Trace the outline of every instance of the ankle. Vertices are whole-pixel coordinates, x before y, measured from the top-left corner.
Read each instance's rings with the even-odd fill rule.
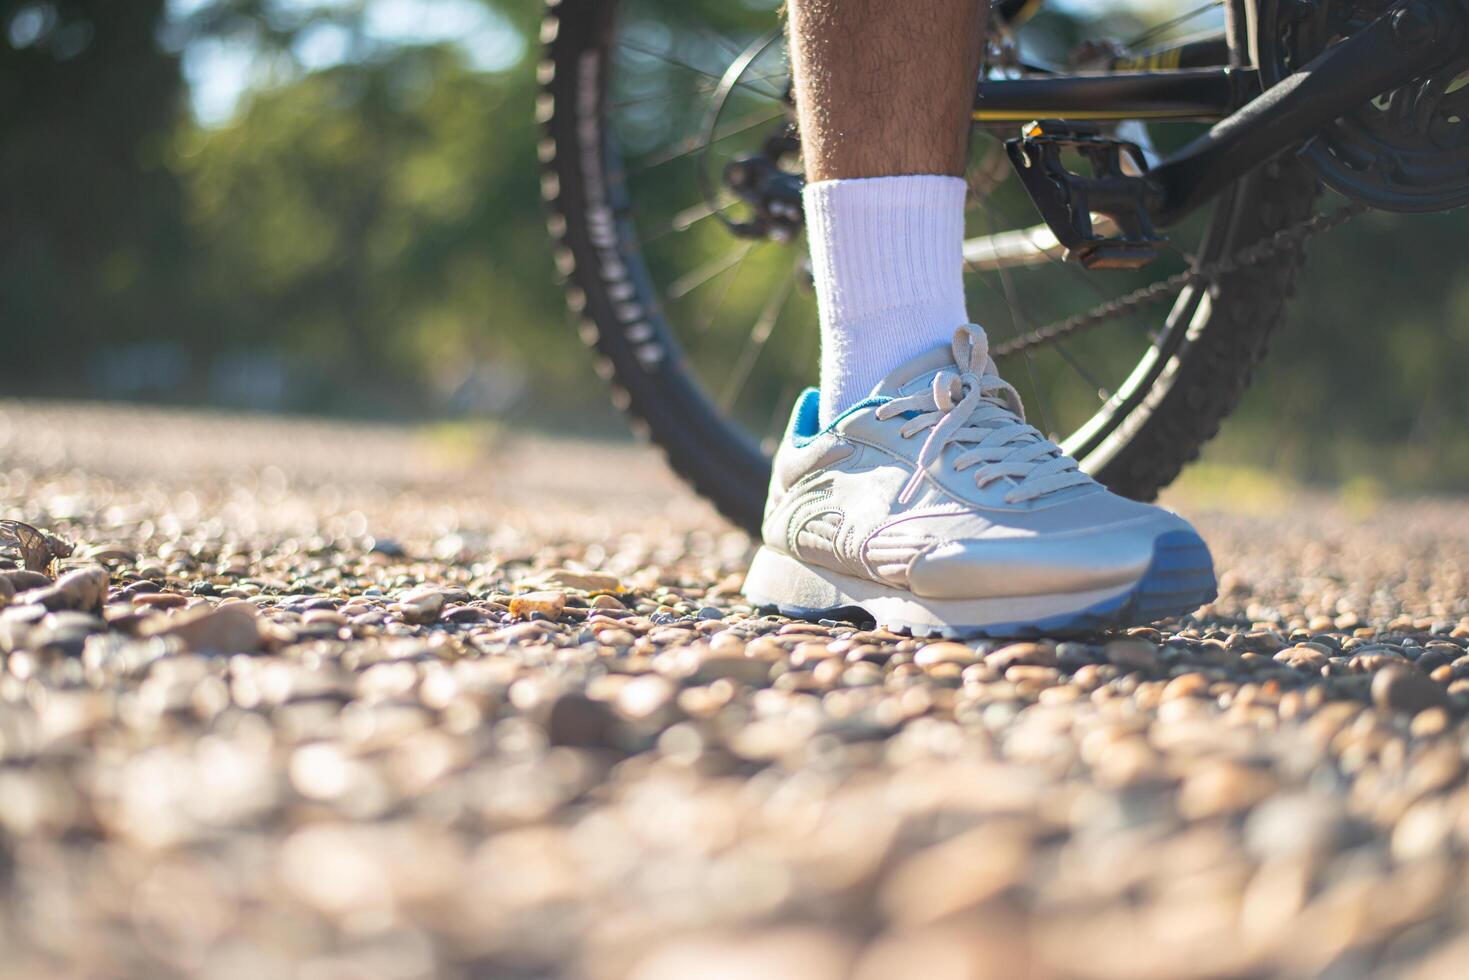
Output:
[[[822,341],[822,425],[826,425],[867,395],[889,371],[915,355],[947,342],[956,327],[966,322],[962,269],[964,183],[960,178],[934,175],[904,176],[815,182],[805,189],[805,205],[813,271],[820,312]]]

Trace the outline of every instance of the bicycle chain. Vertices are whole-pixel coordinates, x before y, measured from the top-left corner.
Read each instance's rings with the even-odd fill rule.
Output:
[[[996,358],[1055,343],[1079,333],[1132,314],[1169,298],[1186,287],[1206,284],[1246,267],[1259,264],[1289,249],[1298,248],[1313,236],[1334,229],[1369,208],[1354,202],[1331,211],[1313,215],[1295,224],[1277,231],[1270,237],[1243,248],[1230,256],[1197,269],[1186,270],[1099,305],[1091,310],[1042,327],[995,347],[991,353]]]

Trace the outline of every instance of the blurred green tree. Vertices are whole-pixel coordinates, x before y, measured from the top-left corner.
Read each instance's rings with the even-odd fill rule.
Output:
[[[267,337],[310,363],[361,411],[388,403],[408,408],[425,381],[448,380],[470,359],[535,360],[539,374],[554,375],[566,358],[544,356],[570,348],[547,258],[537,195],[533,122],[520,111],[533,97],[525,75],[504,78],[472,70],[451,46],[402,47],[380,57],[315,72],[253,96],[234,120],[217,128],[191,128],[180,134],[173,164],[187,191],[190,232],[200,251],[195,270],[198,304],[218,333],[213,342],[241,344]]]
[[[0,167],[0,321],[3,340],[0,374],[10,385],[74,387],[78,355],[105,338],[148,337],[159,325],[182,317],[182,294],[174,275],[185,253],[181,187],[166,165],[167,149],[183,105],[184,88],[176,57],[156,44],[166,0],[137,0],[124,4],[95,0],[0,0],[0,115],[4,128]]]

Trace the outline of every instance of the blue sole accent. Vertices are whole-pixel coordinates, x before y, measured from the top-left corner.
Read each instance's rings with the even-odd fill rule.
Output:
[[[1179,530],[1164,534],[1155,539],[1151,563],[1133,588],[1087,608],[1032,621],[977,625],[953,624],[940,633],[952,636],[973,636],[997,638],[1021,638],[1088,633],[1106,629],[1146,625],[1163,619],[1188,613],[1217,598],[1217,587],[1210,551],[1196,532]],[[787,617],[803,619],[843,618],[836,614],[861,610],[868,619],[872,617],[859,607],[847,606],[816,610],[778,605],[777,610]]]

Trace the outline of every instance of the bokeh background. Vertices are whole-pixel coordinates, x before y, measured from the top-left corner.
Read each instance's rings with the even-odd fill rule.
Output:
[[[0,392],[7,396],[128,400],[421,422],[446,419],[621,433],[564,310],[540,213],[533,113],[540,7],[525,0],[0,0]],[[1245,404],[1195,472],[1217,479],[1330,483],[1366,497],[1469,487],[1469,271],[1461,268],[1462,216],[1370,216],[1316,243],[1291,315]],[[1176,3],[1054,3],[1038,28],[1066,38],[1141,29],[1179,11]],[[681,0],[691,18],[744,0]]]

